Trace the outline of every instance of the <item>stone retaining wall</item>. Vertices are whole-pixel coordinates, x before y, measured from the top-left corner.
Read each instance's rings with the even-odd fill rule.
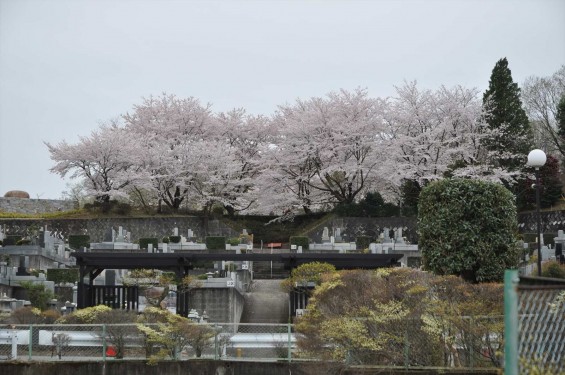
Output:
[[[15,213],[31,214],[46,213],[62,211],[69,211],[75,209],[75,205],[72,201],[64,200],[34,199],[18,198],[8,197],[10,198],[0,197],[0,211],[4,212]]]
[[[144,237],[155,237],[160,239],[165,236],[173,236],[173,229],[177,227],[180,235],[187,236],[188,229],[192,230],[196,238],[204,239],[205,233],[203,219],[199,217],[185,216],[181,217],[158,217],[136,218],[107,218],[85,219],[0,219],[0,224],[6,235],[15,235],[28,236],[32,230],[47,226],[48,230],[65,238],[70,235],[81,234],[89,234],[91,242],[103,242],[107,231],[113,227],[116,231],[121,226],[131,234],[130,241],[135,242]],[[209,220],[208,225],[208,235],[232,237],[237,236],[236,232],[218,220]]]

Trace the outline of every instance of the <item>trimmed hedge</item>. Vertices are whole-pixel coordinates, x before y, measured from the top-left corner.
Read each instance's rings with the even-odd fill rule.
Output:
[[[169,236],[169,239],[171,243],[180,243],[181,239],[181,236]]]
[[[368,236],[358,236],[356,239],[356,246],[357,250],[363,250],[369,248],[369,246],[372,240],[372,237]]]
[[[293,245],[302,246],[303,251],[304,250],[308,250],[309,248],[309,238],[305,236],[294,236],[290,237],[290,245]]]
[[[69,247],[74,250],[78,250],[83,248],[84,247],[90,248],[90,236],[88,235],[69,235],[68,239],[69,243]]]
[[[73,283],[78,282],[79,278],[79,270],[76,268],[70,268],[66,269],[48,269],[46,277],[48,281],[52,281],[56,284],[67,283]]]
[[[6,246],[12,246],[18,244],[16,243],[22,239],[22,236],[14,235],[7,235],[4,239],[3,241],[3,245]]]
[[[517,219],[515,199],[512,193],[500,184],[468,179],[453,178],[436,181],[427,185],[420,194],[418,210],[419,247],[421,251],[424,268],[440,275],[458,275],[471,282],[497,282],[503,280],[504,270],[517,267],[521,252],[516,245],[516,238]]]
[[[158,238],[141,238],[140,237],[139,242],[140,249],[147,249],[149,243],[153,244],[153,249],[157,249],[158,247]]]
[[[206,249],[210,250],[225,250],[226,238],[223,236],[209,236],[205,238]]]

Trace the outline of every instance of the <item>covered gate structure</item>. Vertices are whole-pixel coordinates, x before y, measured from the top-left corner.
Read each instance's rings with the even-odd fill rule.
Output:
[[[271,261],[284,263],[285,269],[290,270],[304,264],[312,262],[324,262],[332,264],[338,269],[372,269],[399,266],[399,259],[404,255],[400,254],[353,254],[293,253],[260,254],[252,253],[237,254],[224,252],[196,253],[137,253],[115,252],[87,252],[70,253],[74,257],[79,268],[79,275],[77,303],[77,308],[84,308],[94,306],[100,302],[99,286],[93,286],[93,280],[106,269],[157,269],[175,273],[178,280],[182,280],[194,266],[197,262],[206,261]],[[124,301],[117,301],[116,306],[122,308],[137,308],[137,290],[124,292]],[[177,293],[177,314],[187,317],[189,312],[188,299],[183,293]]]

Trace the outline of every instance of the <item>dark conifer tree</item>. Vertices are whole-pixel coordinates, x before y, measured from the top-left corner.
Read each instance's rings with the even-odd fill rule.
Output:
[[[561,182],[559,170],[559,160],[555,157],[551,155],[547,155],[547,160],[545,165],[541,167],[539,172],[541,193],[540,198],[540,202],[541,208],[549,208],[556,204],[562,196],[562,190],[563,186]],[[532,178],[526,178],[520,181],[517,197],[517,206],[519,210],[531,210],[535,209],[536,200],[535,199],[535,180],[532,175]]]
[[[515,171],[523,168],[527,158],[528,153],[532,148],[531,142],[533,138],[530,124],[527,116],[522,106],[520,95],[520,90],[517,84],[513,82],[507,59],[503,58],[496,63],[490,78],[488,90],[484,93],[483,100],[486,116],[486,121],[489,127],[500,132],[487,141],[487,147],[494,155],[497,162],[502,166]]]

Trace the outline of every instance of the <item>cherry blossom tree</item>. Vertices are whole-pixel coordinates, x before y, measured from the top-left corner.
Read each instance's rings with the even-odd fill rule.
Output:
[[[133,178],[136,187],[152,192],[159,198],[159,205],[162,201],[173,210],[178,210],[181,205],[186,198],[193,177],[191,169],[193,144],[204,139],[212,129],[213,119],[210,105],[202,106],[198,100],[192,97],[184,99],[177,98],[176,96],[163,94],[161,97],[144,99],[142,104],[134,107],[134,111],[123,116],[126,124],[126,129],[136,141],[139,147],[138,152],[131,155],[132,161],[137,167],[137,173]]]
[[[162,202],[174,211],[186,204],[209,214],[213,206],[220,205],[231,214],[244,211],[292,215],[298,212],[332,208],[337,204],[350,204],[360,200],[369,192],[379,191],[388,200],[397,199],[407,182],[418,191],[428,182],[450,176],[471,177],[497,181],[510,180],[520,171],[509,172],[498,160],[501,150],[489,150],[483,142],[509,131],[503,124],[495,128],[486,126],[485,115],[477,90],[460,87],[422,90],[413,81],[398,88],[394,98],[372,99],[364,89],[349,91],[343,90],[281,106],[271,118],[249,115],[242,108],[213,114],[210,104],[202,105],[196,97],[182,98],[166,94],[145,99],[129,113],[123,115],[124,127],[113,121],[72,145],[64,141],[56,145],[47,144],[55,165],[51,170],[56,173],[84,179],[88,192],[105,202],[116,196],[131,197],[148,208],[155,201],[160,208]]]
[[[228,112],[217,113],[215,123],[216,129],[214,139],[214,144],[208,147],[212,152],[217,151],[216,160],[212,160],[208,157],[200,160],[206,160],[213,165],[208,169],[214,171],[214,178],[218,179],[223,176],[224,180],[217,181],[215,189],[221,185],[222,191],[221,197],[216,194],[216,202],[221,202],[230,215],[251,208],[256,199],[257,191],[254,183],[259,179],[262,160],[261,150],[270,142],[273,130],[270,120],[263,116],[256,116],[248,115],[244,109],[234,109]],[[221,160],[222,164],[217,163]]]
[[[283,188],[295,195],[298,203],[308,212],[310,205],[328,203],[352,203],[359,194],[364,192],[373,178],[377,163],[375,135],[379,130],[376,101],[368,97],[367,90],[358,89],[352,92],[344,90],[331,93],[323,98],[312,98],[308,100],[299,100],[293,105],[280,106],[273,120],[280,133],[271,152],[271,167],[279,171],[271,176],[275,181],[283,182]]]
[[[513,173],[495,164],[494,153],[485,148],[483,142],[497,132],[502,132],[503,128],[489,129],[484,121],[482,105],[476,89],[469,89],[459,86],[451,88],[441,87],[437,90],[420,90],[414,81],[397,88],[397,96],[384,100],[383,122],[386,127],[381,134],[384,151],[384,158],[378,172],[387,178],[390,190],[400,193],[399,188],[409,181],[411,187],[419,190],[429,182],[453,175],[499,181],[511,178]]]
[[[132,163],[129,157],[134,151],[135,147],[131,137],[124,128],[118,126],[117,122],[113,121],[106,125],[102,125],[98,130],[93,131],[89,137],[80,137],[79,142],[75,144],[70,144],[65,141],[55,144],[45,143],[55,164],[50,171],[64,177],[68,175],[72,178],[83,178],[86,192],[102,203],[107,203],[112,197],[125,196],[124,189],[132,182],[129,178],[133,168]]]

